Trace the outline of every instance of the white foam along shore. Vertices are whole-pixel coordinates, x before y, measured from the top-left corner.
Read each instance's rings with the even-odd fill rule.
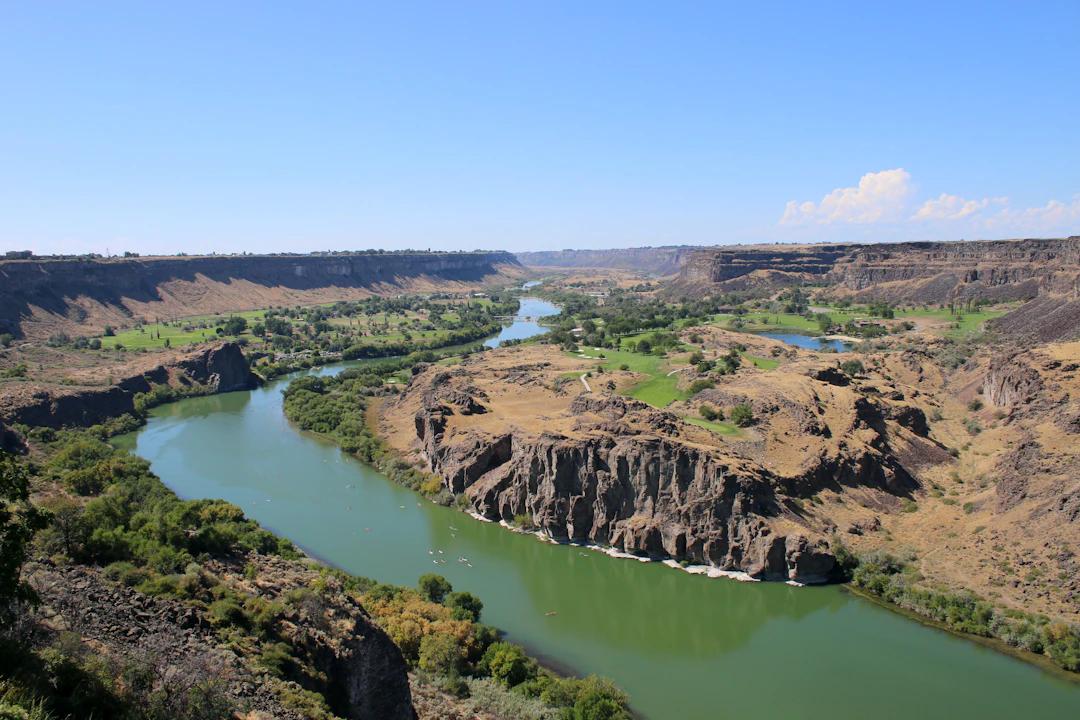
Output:
[[[760,582],[760,580],[742,571],[723,570],[709,565],[684,565],[671,558],[656,560],[595,543],[575,541],[562,541],[541,530],[530,530],[515,526],[504,520],[498,520],[499,525],[513,532],[531,535],[542,541],[552,544],[572,546],[599,552],[614,558],[633,560],[640,562],[660,562],[666,566],[696,575],[704,575],[710,578],[722,578],[745,582]],[[489,523],[495,522],[470,509],[465,512],[476,520]],[[788,584],[802,586],[799,582],[789,581]]]

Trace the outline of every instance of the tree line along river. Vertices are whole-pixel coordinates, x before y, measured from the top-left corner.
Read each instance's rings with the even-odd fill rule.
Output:
[[[563,670],[609,676],[630,694],[634,710],[650,719],[777,718],[1063,718],[1080,716],[1080,686],[970,641],[919,624],[832,586],[799,588],[777,583],[747,583],[691,575],[660,564],[613,558],[590,549],[546,543],[428,502],[320,439],[297,431],[284,418],[281,393],[291,378],[287,376],[254,391],[188,399],[154,409],[146,426],[118,441],[149,461],[162,480],[183,498],[226,498],[269,529],[288,537],[312,555],[355,574],[411,586],[422,573],[437,572],[484,600],[484,618],[538,657]],[[536,318],[555,308],[523,301],[520,317]],[[541,329],[514,324],[499,337],[525,337]],[[330,375],[356,363],[344,363],[314,371]]]

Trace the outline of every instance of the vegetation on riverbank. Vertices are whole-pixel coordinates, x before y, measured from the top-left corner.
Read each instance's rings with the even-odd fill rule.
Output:
[[[911,565],[887,553],[876,553],[855,557],[838,544],[835,549],[842,575],[855,588],[875,598],[929,620],[955,632],[999,640],[1008,646],[1046,657],[1058,666],[1071,672],[1080,672],[1080,625],[1054,622],[1043,616],[1000,607],[969,592],[957,592],[931,588],[919,584],[921,577]]]
[[[518,647],[498,640],[498,632],[479,623],[483,602],[468,593],[456,593],[443,578],[423,578],[418,591],[384,584],[324,567],[308,585],[270,601],[229,572],[228,567],[248,565],[243,576],[259,577],[260,555],[300,562],[302,556],[293,545],[247,520],[240,508],[221,500],[181,500],[161,483],[145,462],[107,444],[102,438],[138,423],[134,420],[105,427],[32,433],[33,460],[0,459],[4,514],[0,517],[5,563],[3,606],[8,612],[2,630],[6,661],[0,664],[0,707],[18,716],[49,720],[74,713],[126,718],[218,718],[232,711],[220,686],[210,681],[189,686],[179,715],[175,687],[130,685],[125,679],[148,671],[137,658],[116,658],[89,651],[85,641],[73,634],[54,636],[23,632],[36,622],[30,593],[18,578],[26,556],[54,566],[83,565],[102,568],[104,577],[146,595],[186,603],[208,621],[219,639],[248,665],[282,679],[279,700],[313,718],[332,718],[329,686],[314,657],[289,628],[323,604],[336,602],[342,594],[354,596],[398,645],[409,666],[448,692],[471,700],[477,710],[522,706],[522,716],[543,719],[603,720],[627,717],[625,696],[604,680],[561,678],[543,669]],[[342,408],[332,408],[320,422],[330,422]]]

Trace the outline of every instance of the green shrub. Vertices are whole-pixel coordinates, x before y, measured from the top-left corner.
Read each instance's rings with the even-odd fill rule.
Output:
[[[747,403],[740,403],[733,407],[729,415],[732,422],[739,427],[747,427],[753,424],[755,419],[753,413],[752,407]]]
[[[484,674],[489,676],[508,687],[513,687],[535,676],[537,671],[537,667],[535,661],[528,657],[520,646],[505,642],[497,642],[489,646],[483,656],[480,665]]]
[[[689,387],[689,394],[692,396],[697,394],[706,389],[716,387],[712,381],[705,379],[698,379],[693,381]]]
[[[233,598],[224,598],[210,603],[206,614],[211,624],[217,627],[226,627],[231,626],[243,628],[249,627],[249,619],[243,608]]]

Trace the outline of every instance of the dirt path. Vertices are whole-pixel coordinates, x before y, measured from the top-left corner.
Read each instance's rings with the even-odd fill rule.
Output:
[[[587,380],[586,376],[587,375],[583,373],[580,377],[580,379],[584,386],[586,391],[590,393],[592,392],[590,385]]]

